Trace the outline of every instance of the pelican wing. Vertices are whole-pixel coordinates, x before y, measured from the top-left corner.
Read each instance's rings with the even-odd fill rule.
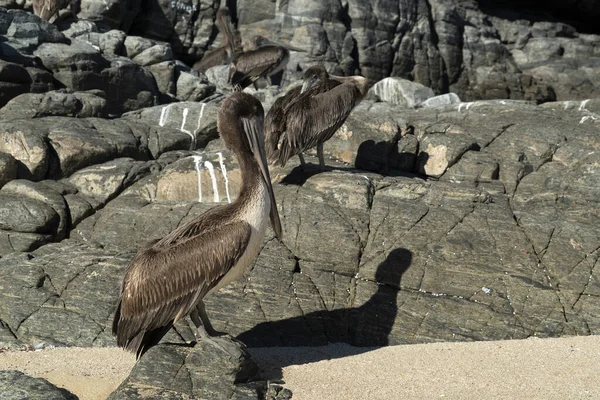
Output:
[[[233,85],[238,85],[245,87],[253,83],[261,77],[265,77],[271,71],[275,69],[286,57],[287,49],[277,46],[264,46],[257,49],[243,53],[236,57],[230,71],[229,82]]]
[[[286,122],[286,134],[283,139],[280,148],[280,162],[283,166],[289,158],[313,147],[331,138],[347,118],[356,104],[359,93],[355,86],[350,84],[339,84],[331,89],[314,95],[313,91],[319,89],[316,87],[302,94],[302,98],[288,107]]]
[[[250,239],[251,227],[245,220],[219,225],[213,225],[212,229],[205,230],[201,233],[196,232],[198,224],[189,224],[173,232],[178,239],[170,241],[160,241],[148,247],[141,249],[127,267],[122,287],[121,297],[113,325],[113,334],[117,335],[118,345],[141,354],[148,348],[158,342],[176,321],[186,316],[207,293],[233,268],[243,255]],[[191,236],[185,237],[186,232]]]
[[[277,160],[279,155],[278,146],[279,141],[282,134],[285,130],[286,122],[286,117],[285,110],[300,94],[302,86],[297,86],[281,97],[277,98],[266,115],[265,120],[265,135],[266,153],[268,162],[272,163]]]
[[[217,47],[206,52],[202,59],[193,64],[193,69],[203,72],[206,72],[210,68],[215,66],[227,64],[229,60],[228,49],[227,47]]]

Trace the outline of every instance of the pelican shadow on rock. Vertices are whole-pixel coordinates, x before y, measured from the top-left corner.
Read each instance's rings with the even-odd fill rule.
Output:
[[[250,330],[241,334],[236,337],[249,347],[288,347],[287,349],[278,349],[276,357],[267,357],[269,364],[276,369],[270,372],[269,379],[279,379],[282,367],[294,364],[300,364],[364,353],[376,346],[386,346],[389,342],[388,337],[395,322],[398,310],[397,301],[402,276],[412,262],[412,252],[401,247],[392,251],[378,267],[376,273],[377,289],[370,299],[361,306],[327,311],[319,311],[283,320],[260,323]],[[289,347],[308,346],[320,346],[337,342],[341,342],[356,346],[372,346],[368,347],[336,346],[332,351],[298,351]],[[260,351],[256,355],[257,360],[261,360]],[[264,348],[267,353],[272,352]]]

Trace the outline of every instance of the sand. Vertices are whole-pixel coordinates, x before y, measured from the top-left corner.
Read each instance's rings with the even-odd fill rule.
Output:
[[[342,344],[305,348],[270,348],[250,349],[253,355],[271,379],[285,381],[284,386],[294,391],[294,400],[363,399],[428,399],[437,398],[460,399],[500,399],[513,398],[542,399],[585,399],[600,398],[600,336],[535,339],[507,341],[460,343],[442,343],[396,346],[381,348],[358,348]],[[83,400],[105,399],[128,374],[135,361],[132,355],[115,348],[103,349],[85,349],[64,348],[27,352],[0,352],[0,369],[17,369],[33,376],[42,377],[73,392]]]

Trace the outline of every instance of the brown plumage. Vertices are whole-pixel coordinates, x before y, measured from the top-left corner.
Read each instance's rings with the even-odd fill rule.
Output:
[[[303,75],[303,84],[293,88],[284,95],[276,99],[265,118],[265,137],[267,158],[270,164],[278,163],[279,157],[279,151],[278,146],[281,136],[286,128],[286,113],[292,103],[300,97],[301,93],[305,92],[314,87],[314,94],[322,93],[335,87],[341,84],[341,81],[334,79],[330,79],[330,76],[323,66],[318,65],[308,68]],[[297,154],[304,165],[304,160],[301,153]]]
[[[261,78],[266,78],[284,69],[289,60],[290,50],[295,51],[305,51],[305,50],[271,41],[261,37],[257,37],[253,45],[254,49],[234,55],[229,75],[229,83],[242,89],[254,83]]]
[[[216,19],[215,21],[220,33],[223,37],[222,44],[215,48],[207,51],[202,58],[193,65],[193,68],[202,72],[206,72],[209,68],[220,65],[225,65],[230,63],[233,56],[234,52],[241,52],[241,38],[238,31],[233,27],[228,8],[224,7],[217,11]]]
[[[198,333],[208,341],[217,333],[212,327],[204,309],[203,297],[241,276],[258,253],[269,217],[278,240],[283,235],[266,161],[263,132],[263,110],[260,102],[249,94],[236,92],[223,101],[218,118],[218,129],[227,147],[236,154],[242,173],[242,186],[238,199],[231,204],[215,207],[188,223],[176,229],[161,239],[140,249],[128,266],[123,281],[120,299],[114,319],[112,330],[117,337],[118,345],[141,356],[146,350],[157,343],[177,321],[189,314],[198,328]]]
[[[281,120],[276,120],[275,127],[271,125],[272,118],[268,118],[270,124],[266,129],[268,133],[269,160],[273,164],[284,166],[289,158],[297,154],[304,166],[304,161],[301,153],[316,146],[319,159],[320,168],[324,169],[323,143],[331,138],[344,122],[354,107],[364,98],[371,83],[366,78],[359,76],[343,77],[331,76],[324,82],[320,82],[309,88],[299,95],[284,108],[284,115]],[[275,136],[282,136],[280,143],[275,140]],[[339,82],[339,84],[328,83],[333,80]]]
[[[70,5],[71,5],[72,11],[76,6],[77,0],[33,0],[32,4],[33,8],[34,14],[38,16],[43,20],[52,22],[51,19],[54,20],[56,15],[58,14],[59,10],[63,9]]]

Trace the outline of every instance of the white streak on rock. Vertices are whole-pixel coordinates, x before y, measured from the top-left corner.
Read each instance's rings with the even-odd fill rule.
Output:
[[[202,156],[195,155],[191,157],[194,159],[195,167],[197,173],[198,189],[198,202],[202,202],[201,181]]]
[[[228,182],[228,177],[226,167],[224,163],[223,157],[221,152],[218,152],[219,161],[221,169],[222,174],[225,182],[226,195],[228,203],[231,203],[230,195],[229,191]]]
[[[578,109],[579,111],[583,111],[587,109],[585,109],[587,103],[589,102],[589,99],[585,99],[587,100],[583,100],[580,105]]]
[[[220,198],[219,199],[218,187],[213,165],[210,161],[205,161],[204,165],[207,169],[208,170],[211,177],[213,187],[214,201],[215,202],[219,202]]]

